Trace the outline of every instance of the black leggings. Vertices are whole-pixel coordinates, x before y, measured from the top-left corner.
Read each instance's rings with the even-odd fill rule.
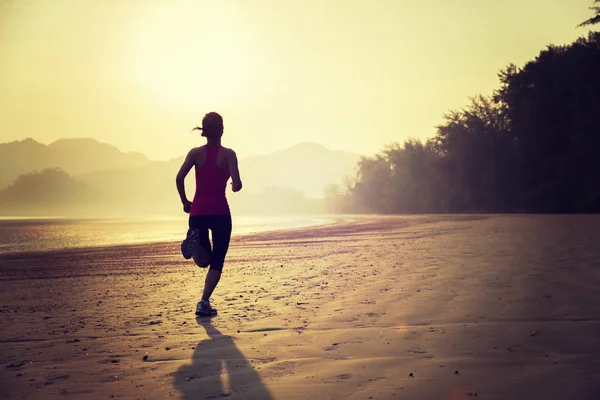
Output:
[[[210,255],[210,269],[222,270],[224,262],[229,246],[232,229],[232,221],[230,215],[195,215],[189,217],[189,226],[190,228],[199,230],[199,243],[207,250]],[[209,228],[212,233],[212,250],[208,232]]]

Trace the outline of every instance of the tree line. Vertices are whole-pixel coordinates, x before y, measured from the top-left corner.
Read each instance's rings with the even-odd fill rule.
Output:
[[[389,145],[377,154],[359,160],[357,176],[341,185],[330,185],[325,190],[327,210],[331,212],[354,213],[435,213],[498,212],[565,213],[600,211],[600,32],[592,32],[567,46],[549,46],[521,68],[511,64],[499,73],[500,87],[490,96],[475,96],[464,109],[449,112],[433,137],[425,141],[410,139],[401,144]],[[597,15],[582,25],[600,23],[600,7],[593,7]]]

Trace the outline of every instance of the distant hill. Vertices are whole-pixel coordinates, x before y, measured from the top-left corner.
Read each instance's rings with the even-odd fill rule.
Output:
[[[7,187],[20,175],[33,171],[48,168],[59,167],[62,163],[62,156],[57,152],[49,148],[43,144],[37,142],[32,139],[26,139],[24,140],[0,144],[0,189]]]
[[[139,167],[151,163],[142,153],[123,153],[115,147],[92,139],[61,139],[49,145],[45,145],[30,139],[0,144],[0,189],[7,187],[20,175],[35,171],[54,168],[59,168],[71,175],[77,175],[93,171],[101,170]]]
[[[79,180],[103,193],[108,207],[113,210],[117,210],[122,214],[169,214],[179,212],[181,208],[178,194],[176,190],[175,177],[184,159],[177,159],[172,161],[152,162],[142,167],[116,170],[108,170],[91,172],[77,176]],[[192,196],[193,170],[188,177],[187,183],[191,187],[188,191],[190,197]]]
[[[62,164],[61,168],[71,175],[77,175],[92,171],[115,169],[136,168],[149,164],[150,162],[146,156],[141,153],[137,152],[124,153],[114,146],[104,143],[99,142],[94,139],[84,138],[78,139],[60,139],[48,145],[49,149],[53,150],[62,156]]]
[[[296,190],[311,198],[323,198],[323,188],[328,184],[341,183],[345,176],[353,176],[360,155],[341,151],[332,151],[319,144],[313,143],[303,143],[287,149],[266,155],[247,157],[240,161],[240,167],[244,183],[250,192],[262,192],[269,187],[277,187]]]
[[[90,206],[98,204],[101,199],[101,194],[84,183],[74,179],[60,169],[48,169],[21,175],[8,187],[0,191],[0,209],[3,215],[76,215],[79,210],[85,208],[87,212],[91,210]]]

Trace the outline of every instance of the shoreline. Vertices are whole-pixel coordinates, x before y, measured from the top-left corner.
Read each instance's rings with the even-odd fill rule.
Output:
[[[237,238],[257,236],[284,234],[288,231],[302,233],[302,231],[335,226],[341,224],[358,224],[366,220],[375,220],[384,221],[388,219],[396,220],[401,219],[415,219],[424,218],[432,220],[442,220],[485,219],[500,216],[524,218],[535,217],[572,217],[579,218],[594,217],[600,214],[557,214],[487,213],[478,213],[470,214],[406,214],[402,215],[366,214],[323,214],[307,215],[307,217],[322,220],[313,224],[302,225],[295,227],[268,227],[255,230],[248,230],[240,232],[233,232],[231,240],[232,244]],[[0,261],[4,258],[12,258],[20,256],[39,256],[61,252],[94,250],[116,248],[131,248],[135,250],[146,246],[179,244],[181,239],[141,239],[143,240],[109,244],[71,246],[60,248],[52,248],[40,250],[0,251]],[[164,219],[156,219],[152,217],[128,218],[70,218],[56,217],[8,218],[0,217],[0,223],[3,221],[7,222],[18,221],[32,222],[36,220],[47,221],[57,221],[80,222],[96,221],[105,222],[144,221],[148,222],[157,221],[177,221],[176,217]],[[299,217],[299,214],[287,217]],[[269,219],[275,216],[264,216]],[[187,226],[185,220],[182,224]]]
[[[355,215],[345,214],[339,218],[319,224],[302,226],[291,228],[279,228],[240,233],[232,233],[231,244],[256,240],[265,240],[281,238],[297,235],[301,237],[313,235],[322,236],[332,233],[337,234],[339,229],[349,228],[349,232],[365,228],[376,229],[381,225],[385,226],[391,220],[395,227],[398,221],[423,220],[419,223],[429,223],[446,220],[453,220],[457,221],[487,219],[491,215],[465,214],[438,214],[392,215],[373,215],[359,214]],[[126,250],[134,252],[152,248],[169,248],[180,245],[181,241],[177,240],[162,240],[86,246],[59,248],[33,251],[29,250],[0,253],[0,262],[4,259],[12,259],[24,257],[32,258],[61,253],[85,253],[90,251],[95,253],[103,251],[120,250]]]
[[[232,234],[232,238],[243,236],[266,233],[317,227],[326,226],[346,221],[349,222],[349,216],[345,215],[330,215],[326,214],[320,215],[306,215],[310,222],[305,224],[299,223],[290,223],[289,219],[293,219],[302,217],[297,215],[289,216],[282,216],[280,221],[276,223],[256,224],[250,226],[242,225],[241,231],[236,232],[235,225]],[[105,243],[94,245],[77,245],[36,250],[35,249],[0,251],[0,257],[7,255],[26,255],[30,253],[39,255],[47,253],[51,253],[65,251],[129,246],[135,247],[158,244],[175,243],[181,239],[170,239],[158,238],[154,239],[128,240],[124,242],[107,244]],[[36,220],[47,222],[65,222],[69,223],[92,222],[109,222],[122,223],[139,221],[148,222],[165,222],[180,223],[184,228],[181,235],[182,239],[185,235],[185,229],[187,229],[187,219],[157,219],[150,217],[138,219],[134,218],[122,219],[118,218],[114,219],[109,218],[101,219],[77,218],[52,218],[0,219],[0,223],[5,222],[9,223],[12,222],[35,223]],[[279,219],[277,215],[264,218]],[[249,218],[248,216],[239,216],[236,218]],[[257,216],[252,216],[251,218],[260,218]]]

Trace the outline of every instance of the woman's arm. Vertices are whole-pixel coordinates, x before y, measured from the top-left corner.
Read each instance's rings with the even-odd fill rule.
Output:
[[[188,154],[185,159],[176,177],[176,184],[179,195],[184,208],[184,212],[189,213],[191,206],[191,202],[187,198],[185,191],[185,179],[187,175],[191,169],[194,165],[194,148]]]
[[[232,184],[231,182],[233,192],[239,192],[242,188],[242,182],[240,176],[237,157],[235,152],[231,149],[228,159],[228,165],[230,174],[232,179]]]

